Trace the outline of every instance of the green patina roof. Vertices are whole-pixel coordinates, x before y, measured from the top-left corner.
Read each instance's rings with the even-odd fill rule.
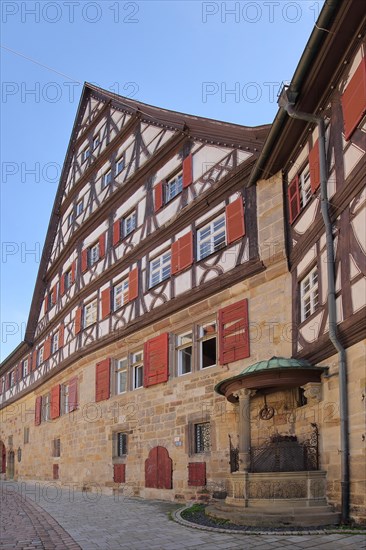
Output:
[[[243,378],[249,375],[257,374],[261,372],[267,372],[273,370],[296,369],[324,370],[328,367],[322,366],[318,366],[312,365],[308,360],[272,356],[270,360],[260,361],[244,369],[240,374],[227,378],[218,383],[214,388],[216,392],[220,393],[220,386],[229,381]]]

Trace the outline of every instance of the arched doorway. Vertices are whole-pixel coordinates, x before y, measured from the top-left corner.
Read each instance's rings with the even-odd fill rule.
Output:
[[[145,462],[145,487],[163,489],[172,489],[172,461],[166,448],[158,446],[150,450],[149,455]]]

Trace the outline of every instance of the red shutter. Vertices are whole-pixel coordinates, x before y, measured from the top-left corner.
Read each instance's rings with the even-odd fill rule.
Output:
[[[51,419],[55,419],[59,417],[60,415],[60,385],[57,385],[51,389],[51,402],[50,409],[51,409],[50,413]]]
[[[246,358],[250,356],[249,341],[248,308],[248,300],[245,299],[219,310],[219,346],[220,364],[222,365],[242,359]]]
[[[99,238],[99,259],[104,258],[105,254],[105,249],[106,235],[104,232]]]
[[[226,210],[226,217],[227,239],[227,243],[229,244],[241,238],[245,235],[244,212],[243,202],[242,197],[240,197],[227,205]]]
[[[102,319],[104,319],[108,317],[110,313],[111,309],[111,292],[110,288],[106,288],[108,289],[103,290],[101,294],[102,310]]]
[[[193,180],[193,172],[192,167],[193,169],[192,162],[192,154],[189,154],[183,161],[183,188],[185,188],[191,185]]]
[[[344,123],[345,139],[348,141],[357,127],[366,112],[366,57],[364,57],[357,68],[342,96],[342,103]]]
[[[163,182],[160,182],[155,186],[154,191],[154,206],[155,212],[156,212],[162,208],[163,204]]]
[[[65,275],[63,272],[60,279],[60,296],[62,296],[64,294],[65,290]]]
[[[169,370],[169,333],[165,333],[146,342],[144,348],[144,386],[146,387],[165,382],[168,380]]]
[[[46,314],[48,309],[48,297],[46,292],[46,295],[44,299],[44,314]]]
[[[84,249],[82,252],[81,269],[84,274],[88,269],[88,249]]]
[[[78,407],[78,393],[77,391],[78,379],[79,378],[75,377],[69,381],[69,412],[71,412],[77,409]]]
[[[96,396],[95,400],[98,402],[104,400],[109,399],[110,395],[110,366],[111,360],[108,358],[96,364]]]
[[[43,397],[39,396],[36,398],[35,407],[35,425],[37,425],[37,426],[41,424],[41,420],[42,402],[42,398]]]
[[[139,284],[138,277],[138,268],[134,268],[129,274],[129,290],[128,288],[129,296],[129,301],[131,301],[137,298],[139,293],[138,282]]]
[[[82,325],[82,307],[78,307],[75,314],[75,322],[74,320],[75,326],[75,335],[79,333],[81,331]]]
[[[18,365],[18,381],[21,381],[23,378],[23,365],[21,361]]]
[[[44,345],[43,359],[45,360],[49,359],[49,358],[51,354],[51,337],[50,337],[45,340]]]
[[[61,324],[59,328],[58,345],[59,348],[62,348],[64,345],[64,324]]]
[[[37,349],[34,349],[32,353],[31,368],[32,371],[36,370],[37,366]]]
[[[313,195],[320,186],[320,173],[319,150],[319,143],[317,139],[309,154],[309,162],[310,178],[311,190]]]
[[[193,234],[194,233],[190,232],[185,235],[172,244],[171,251],[172,256],[171,265],[171,273],[175,274],[179,272],[192,265],[193,261]]]
[[[71,266],[71,278],[73,284],[75,281],[76,265],[76,261],[74,261]]]
[[[188,463],[188,486],[206,486],[206,462],[196,462],[194,463]]]
[[[115,483],[125,483],[125,468],[126,470],[125,464],[114,464],[114,472],[113,479]]]
[[[288,190],[288,199],[289,207],[290,223],[293,223],[299,214],[301,208],[300,204],[300,200],[299,181],[298,176],[296,176],[289,185]]]
[[[56,283],[52,289],[52,298],[53,304],[56,304],[57,300],[57,285]]]
[[[119,243],[121,236],[121,222],[122,221],[118,220],[113,224],[113,246],[115,246]]]

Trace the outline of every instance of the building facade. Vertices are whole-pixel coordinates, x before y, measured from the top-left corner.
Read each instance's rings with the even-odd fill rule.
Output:
[[[289,441],[310,450],[310,439],[316,437],[317,464],[302,470],[323,471],[322,477],[311,481],[329,502],[340,507],[340,432],[338,360],[328,334],[328,291],[326,241],[321,213],[318,135],[315,126],[289,117],[281,111],[272,126],[250,128],[168,111],[123,98],[88,84],[83,90],[47,234],[24,341],[0,366],[2,476],[8,479],[52,481],[89,490],[121,491],[130,495],[177,500],[213,495],[247,501],[273,497],[273,484],[264,495],[260,477],[243,482],[237,472],[265,472],[269,444]],[[365,351],[365,114],[366,104],[364,26],[356,2],[326,6],[317,21],[332,31],[326,34],[315,28],[310,40],[319,40],[311,61],[302,58],[292,83],[298,96],[296,108],[323,116],[326,124],[328,174],[327,183],[335,248],[337,319],[339,337],[346,349],[348,366],[351,517],[359,521],[365,520],[364,435]],[[302,498],[302,480],[293,484],[290,498]],[[310,91],[318,77],[316,93]]]

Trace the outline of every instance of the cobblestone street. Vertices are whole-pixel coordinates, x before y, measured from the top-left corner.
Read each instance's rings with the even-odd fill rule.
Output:
[[[187,528],[170,520],[168,514],[178,508],[175,504],[159,501],[146,501],[131,498],[106,496],[98,493],[81,493],[67,487],[60,487],[55,482],[47,485],[4,482],[1,486],[1,528],[0,549],[69,549],[138,550],[221,549],[255,549],[259,550],[284,548],[295,549],[316,549],[327,550],[354,549],[361,550],[366,548],[365,535],[333,534],[275,535],[256,535],[223,533]]]

